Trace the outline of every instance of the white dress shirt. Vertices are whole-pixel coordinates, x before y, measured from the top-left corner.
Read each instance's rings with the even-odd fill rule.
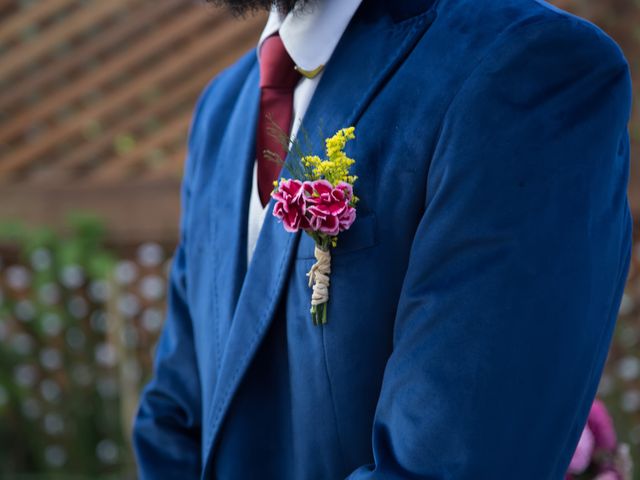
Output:
[[[362,0],[324,0],[303,8],[301,11],[292,12],[283,17],[275,8],[271,11],[266,25],[260,38],[257,49],[259,59],[261,45],[267,37],[278,32],[288,53],[299,68],[311,72],[327,64],[347,26]],[[247,249],[248,260],[250,263],[267,210],[261,203],[257,186],[257,162],[254,162],[252,188],[249,205]],[[294,90],[293,113],[293,122],[290,137],[295,138],[309,104],[323,73],[321,70],[314,78],[303,77]]]

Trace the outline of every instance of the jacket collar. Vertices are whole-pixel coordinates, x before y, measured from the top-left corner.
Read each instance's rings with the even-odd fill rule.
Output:
[[[287,51],[297,66],[305,71],[315,71],[327,64],[346,28],[362,1],[363,0],[324,0],[304,7],[300,11],[295,10],[284,16],[275,8],[271,11],[266,25],[259,40],[257,49],[258,57],[264,40],[278,31]]]

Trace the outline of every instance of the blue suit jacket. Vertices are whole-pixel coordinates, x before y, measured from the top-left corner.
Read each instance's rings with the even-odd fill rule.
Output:
[[[630,85],[627,63],[616,44],[594,25],[534,0],[365,0],[336,48],[303,122],[315,153],[322,153],[322,136],[355,124],[358,138],[347,149],[356,160],[358,218],[334,251],[327,326],[313,327],[309,314],[310,292],[305,274],[313,263],[313,241],[306,235],[288,233],[268,214],[251,265],[246,265],[247,216],[259,95],[257,58],[253,50],[214,80],[202,94],[192,124],[183,193],[182,235],[171,273],[168,316],[157,351],[154,378],[144,392],[134,429],[134,440],[142,479],[300,480],[373,479],[561,480],[588,414],[607,352],[629,265],[632,225],[627,200]]]

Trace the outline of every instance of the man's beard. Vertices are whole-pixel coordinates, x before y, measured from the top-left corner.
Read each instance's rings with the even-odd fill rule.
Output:
[[[243,16],[249,13],[253,13],[261,11],[269,11],[274,5],[282,14],[287,14],[295,9],[299,9],[303,6],[311,2],[311,0],[206,0],[207,2],[220,7],[224,7],[230,10],[235,15]]]

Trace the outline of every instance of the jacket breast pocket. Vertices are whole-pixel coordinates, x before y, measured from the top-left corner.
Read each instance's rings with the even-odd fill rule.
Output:
[[[337,246],[331,250],[332,257],[362,250],[375,246],[378,242],[378,237],[376,217],[372,211],[361,215],[357,215],[355,220],[351,227],[338,235],[338,239]],[[314,252],[315,244],[312,238],[303,232],[299,243],[296,258],[301,260],[314,259]]]

